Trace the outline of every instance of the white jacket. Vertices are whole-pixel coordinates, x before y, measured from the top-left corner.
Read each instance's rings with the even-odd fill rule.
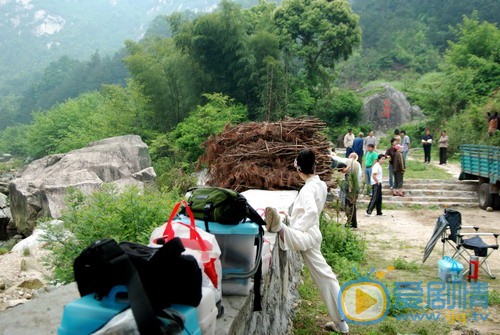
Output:
[[[319,227],[319,219],[325,203],[327,195],[327,186],[325,182],[321,181],[319,177],[316,175],[308,179],[300,191],[294,202],[291,214],[290,228],[295,229],[308,234],[308,241],[304,241],[290,233],[284,233],[284,240],[281,246],[283,250],[300,250],[307,249],[306,246],[310,244],[311,237],[318,246],[321,243],[322,237]]]

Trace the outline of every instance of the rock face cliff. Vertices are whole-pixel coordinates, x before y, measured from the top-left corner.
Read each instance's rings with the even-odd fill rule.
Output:
[[[26,236],[31,234],[38,218],[45,217],[60,218],[62,211],[65,207],[65,199],[69,188],[78,189],[88,194],[98,189],[104,183],[115,183],[119,189],[133,184],[141,188],[147,183],[154,181],[156,175],[151,165],[151,161],[147,145],[137,135],[127,135],[93,142],[86,147],[66,153],[47,156],[33,162],[26,166],[19,177],[11,182],[9,188],[9,195],[12,217],[19,232]]]
[[[377,93],[370,95],[364,100],[363,119],[372,125],[375,130],[384,131],[400,127],[403,124],[409,123],[416,119],[423,116],[418,106],[412,106],[404,94],[388,84],[379,84],[381,85],[371,86],[364,89],[365,90],[377,90]]]

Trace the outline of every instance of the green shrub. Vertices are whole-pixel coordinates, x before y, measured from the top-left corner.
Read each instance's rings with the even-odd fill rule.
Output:
[[[351,230],[346,228],[332,220],[327,220],[323,218],[321,221],[320,227],[323,237],[323,241],[321,246],[321,250],[326,260],[337,275],[345,281],[350,279],[354,279],[357,277],[352,268],[358,268],[360,263],[365,259],[364,255],[366,248],[366,242]]]
[[[87,196],[78,191],[72,190],[68,199],[68,208],[63,214],[61,219],[64,223],[60,225],[42,225],[47,231],[44,238],[52,255],[45,261],[54,269],[53,279],[57,282],[67,283],[73,281],[73,273],[72,266],[74,260],[82,250],[97,240],[105,238],[114,238],[117,242],[126,241],[145,244],[149,244],[149,236],[153,229],[164,223],[167,219],[174,204],[178,199],[178,194],[174,192],[170,193],[164,193],[151,189],[147,189],[140,193],[136,187],[131,187],[119,194],[114,187],[108,186],[99,191]]]
[[[168,157],[163,157],[153,161],[153,167],[157,174],[157,177],[156,181],[160,189],[170,192],[176,192],[181,195],[185,193],[188,189],[197,185],[197,178],[192,171],[193,169],[192,164],[184,163],[175,163]]]

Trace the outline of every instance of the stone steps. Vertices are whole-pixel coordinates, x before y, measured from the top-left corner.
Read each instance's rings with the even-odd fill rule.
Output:
[[[421,180],[409,179],[404,181],[404,185],[403,189],[405,193],[405,197],[394,196],[388,186],[388,180],[383,181],[384,186],[383,191],[383,202],[384,206],[396,206],[407,207],[411,206],[434,207],[478,207],[477,182],[473,181],[443,180]],[[358,205],[363,208],[369,203],[370,197],[365,195],[361,195],[358,200]]]

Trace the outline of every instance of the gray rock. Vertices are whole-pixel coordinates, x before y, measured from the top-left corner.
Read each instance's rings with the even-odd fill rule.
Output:
[[[0,194],[0,209],[6,208],[7,206],[7,196],[5,194],[1,193]]]
[[[10,160],[12,157],[12,155],[10,154],[2,154],[0,157],[0,162],[6,162],[10,161]]]
[[[9,187],[9,196],[12,215],[18,231],[26,236],[31,234],[38,218],[48,217],[58,219],[66,205],[65,199],[69,188],[75,188],[89,194],[98,189],[105,183],[113,183],[121,189],[129,185],[136,185],[141,189],[145,183],[153,182],[156,176],[151,166],[151,161],[147,145],[137,135],[127,135],[93,142],[86,147],[63,154],[50,155],[32,162],[23,169],[19,178],[13,180]]]
[[[364,102],[363,119],[371,123],[374,129],[383,131],[396,128],[404,124],[412,122],[415,119],[423,116],[423,115],[418,106],[411,106],[407,98],[404,94],[388,84],[378,84],[380,85],[367,87],[363,90],[368,90],[379,89],[379,92],[367,97]]]

